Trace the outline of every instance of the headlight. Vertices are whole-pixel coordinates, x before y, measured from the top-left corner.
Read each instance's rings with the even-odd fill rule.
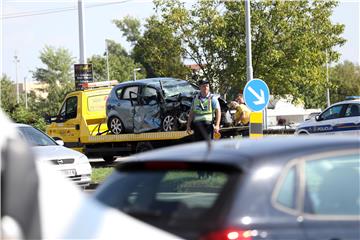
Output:
[[[84,155],[83,155],[79,157],[78,162],[80,164],[89,163],[89,162],[88,158]]]

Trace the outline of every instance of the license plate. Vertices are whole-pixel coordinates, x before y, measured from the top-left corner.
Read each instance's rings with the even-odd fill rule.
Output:
[[[76,174],[76,170],[74,169],[67,169],[65,170],[61,170],[61,171],[64,175],[68,177],[75,176]]]

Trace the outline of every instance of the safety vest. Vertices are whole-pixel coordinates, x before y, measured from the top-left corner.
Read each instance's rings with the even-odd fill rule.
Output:
[[[200,94],[196,96],[193,102],[194,122],[204,121],[208,122],[212,122],[213,120],[212,101],[212,94],[202,102],[200,99]]]

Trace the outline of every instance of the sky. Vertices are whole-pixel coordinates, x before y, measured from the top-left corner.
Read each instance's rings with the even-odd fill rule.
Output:
[[[16,80],[16,73],[15,54],[18,59],[18,76],[19,82],[26,78],[31,81],[31,71],[43,66],[39,58],[41,52],[46,45],[67,48],[75,58],[76,61],[79,57],[79,44],[77,0],[0,0],[1,18],[1,57],[0,72],[9,76],[12,80]],[[128,15],[139,18],[143,24],[146,18],[155,13],[152,1],[122,0],[84,0],[84,18],[85,46],[86,58],[96,54],[103,54],[105,50],[105,39],[111,39],[122,44],[127,50],[131,47],[122,36],[120,30],[111,22],[115,19],[120,19]],[[345,29],[343,36],[347,41],[345,45],[338,49],[342,55],[340,61],[348,60],[359,64],[360,53],[359,44],[360,1],[354,0],[350,1],[340,1],[331,18],[333,22],[345,24]],[[194,2],[188,1],[188,7]],[[49,14],[41,14],[45,12],[53,12]]]

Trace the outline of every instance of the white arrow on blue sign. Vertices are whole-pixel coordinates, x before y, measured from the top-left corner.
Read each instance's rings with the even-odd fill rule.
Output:
[[[246,104],[251,110],[255,112],[262,111],[267,105],[269,101],[270,96],[270,92],[268,87],[266,83],[263,80],[259,79],[253,79],[248,82],[247,83],[244,89],[243,96],[244,94],[244,99]]]

